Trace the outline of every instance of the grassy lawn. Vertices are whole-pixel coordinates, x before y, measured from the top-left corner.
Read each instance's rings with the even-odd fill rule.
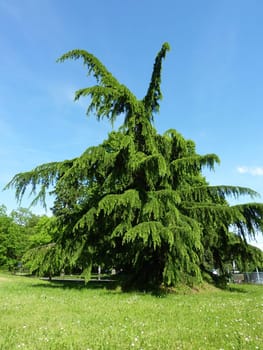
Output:
[[[187,295],[175,294],[162,297],[153,296],[149,294],[131,293],[121,293],[117,290],[108,290],[95,284],[87,285],[42,281],[38,279],[0,274],[0,350],[6,350],[25,349],[29,350],[68,349],[76,350],[115,349],[195,349],[225,349],[263,349],[263,285],[235,285],[232,291],[225,291],[213,289]]]

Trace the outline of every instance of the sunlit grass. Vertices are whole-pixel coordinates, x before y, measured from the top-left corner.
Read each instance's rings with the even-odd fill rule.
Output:
[[[2,275],[0,277],[0,349],[25,349],[29,350],[68,349],[76,350],[99,349],[204,349],[263,349],[263,286],[237,285],[233,291],[225,291],[213,289],[186,295],[168,295],[163,298],[141,293],[122,293],[117,290],[108,290],[104,288],[94,288],[78,284],[74,287],[60,283],[52,283],[32,278]]]

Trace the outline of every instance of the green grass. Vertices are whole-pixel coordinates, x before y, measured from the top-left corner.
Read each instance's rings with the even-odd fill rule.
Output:
[[[0,273],[0,350],[6,350],[24,349],[29,350],[70,349],[74,350],[101,349],[170,349],[204,350],[209,349],[263,349],[263,286],[242,285],[234,286],[233,291],[225,291],[213,289],[187,295],[179,294],[170,294],[164,297],[159,297],[141,293],[122,293],[117,290],[108,290],[95,284],[85,286],[81,284],[58,283],[43,281],[33,278],[10,276]]]

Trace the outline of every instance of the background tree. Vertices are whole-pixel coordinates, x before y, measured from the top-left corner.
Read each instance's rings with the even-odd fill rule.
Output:
[[[41,216],[34,228],[34,233],[30,236],[29,240],[29,244],[26,251],[24,253],[22,258],[23,266],[27,269],[32,273],[42,276],[47,276],[50,278],[55,275],[60,274],[62,268],[68,265],[64,259],[63,251],[59,250],[58,252],[59,247],[57,246],[55,242],[58,237],[56,219],[53,215],[53,217]]]
[[[18,266],[19,262],[21,262],[22,256],[26,249],[28,249],[29,245],[30,228],[27,229],[27,225],[28,223],[25,216],[29,215],[29,211],[25,209],[18,209],[17,211],[13,211],[9,216],[5,206],[1,206],[0,209],[0,266],[5,267],[12,270]]]
[[[6,206],[0,206],[0,267],[5,267],[11,270],[17,269],[21,265],[24,255],[29,249],[52,242],[54,239],[54,234],[51,223],[55,219],[44,216],[38,216],[32,213],[29,209],[21,208],[13,210],[8,216]]]
[[[202,167],[213,169],[219,158],[213,154],[203,155],[196,154],[194,142],[183,138],[176,130],[169,130],[162,135],[158,134],[153,125],[154,116],[159,110],[159,103],[162,97],[160,86],[162,62],[169,48],[169,44],[164,44],[156,57],[148,90],[144,98],[140,100],[125,86],[120,83],[94,55],[82,50],[72,50],[58,60],[62,62],[68,59],[82,59],[88,70],[88,74],[94,76],[96,85],[76,91],[76,99],[85,96],[89,97],[88,114],[94,112],[98,119],[107,118],[112,124],[119,115],[124,115],[124,122],[118,131],[110,133],[105,141],[100,145],[88,148],[81,156],[75,159],[41,165],[29,172],[17,174],[8,185],[16,187],[16,197],[21,199],[27,187],[31,186],[36,195],[34,202],[41,201],[45,206],[45,195],[48,188],[54,184],[55,203],[53,209],[60,235],[56,241],[57,253],[67,257],[62,260],[73,265],[80,262],[86,269],[87,279],[90,273],[93,261],[122,270],[127,276],[127,284],[142,288],[154,288],[162,283],[168,286],[172,286],[179,282],[192,283],[202,280],[202,271],[209,270],[214,265],[223,271],[225,255],[230,254],[225,247],[230,241],[229,226],[236,227],[236,234],[244,240],[247,235],[254,236],[262,227],[263,205],[254,203],[230,207],[227,201],[228,196],[237,197],[244,194],[254,197],[256,193],[250,189],[232,186],[209,186],[202,174]]]
[[[9,266],[12,261],[11,262],[12,256],[11,258],[9,252],[10,248],[8,247],[12,246],[11,241],[10,243],[8,242],[9,238],[9,234],[10,228],[13,223],[12,224],[12,219],[7,216],[6,207],[2,205],[1,207],[0,205],[0,266]]]
[[[49,217],[44,215],[39,217],[33,228],[34,228],[29,238],[29,248],[33,248],[53,242],[56,238],[55,217]]]
[[[4,206],[1,206],[0,215],[0,266],[7,267],[10,271],[17,267],[22,258],[23,254],[28,247],[28,240],[29,236],[25,226],[20,224],[15,218],[18,213],[14,211],[9,215],[8,215]]]

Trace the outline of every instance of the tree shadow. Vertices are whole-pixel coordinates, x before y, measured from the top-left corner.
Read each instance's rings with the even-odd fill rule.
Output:
[[[228,286],[227,291],[231,292],[236,293],[246,294],[250,292],[249,291],[244,289],[242,286],[244,286],[244,284],[238,284],[236,285],[232,285]]]
[[[118,281],[114,280],[105,279],[97,280],[93,279],[85,283],[84,279],[50,279],[52,280],[46,279],[41,279],[46,281],[48,283],[42,284],[44,283],[37,283],[33,285],[33,287],[38,288],[59,289],[73,289],[77,290],[90,289],[94,290],[97,289],[115,290],[118,286]]]
[[[85,283],[85,279],[75,278],[69,279],[53,278],[50,280],[47,278],[40,278],[47,283],[35,283],[31,286],[34,288],[51,289],[85,290],[83,289],[92,290],[120,291],[123,293],[139,293],[144,295],[146,294],[154,296],[159,298],[161,297],[165,297],[169,294],[171,294],[171,292],[164,289],[158,289],[146,290],[142,291],[135,288],[122,288],[121,280],[117,279],[104,278],[100,279],[92,279]],[[243,285],[229,284],[218,285],[212,284],[219,289],[230,292],[235,293],[246,294],[250,292],[244,288]],[[32,278],[32,276],[25,276],[27,277]]]
[[[122,284],[122,280],[117,278],[112,278],[92,279],[85,283],[84,279],[77,278],[67,279],[53,278],[50,280],[47,278],[40,278],[47,283],[35,283],[31,286],[34,288],[49,289],[85,290],[83,289],[90,290],[98,290],[113,291],[120,292],[124,294],[133,294],[135,293],[143,295],[151,295],[159,298],[167,296],[167,293],[160,289],[146,290],[141,290],[134,288],[123,288]]]

